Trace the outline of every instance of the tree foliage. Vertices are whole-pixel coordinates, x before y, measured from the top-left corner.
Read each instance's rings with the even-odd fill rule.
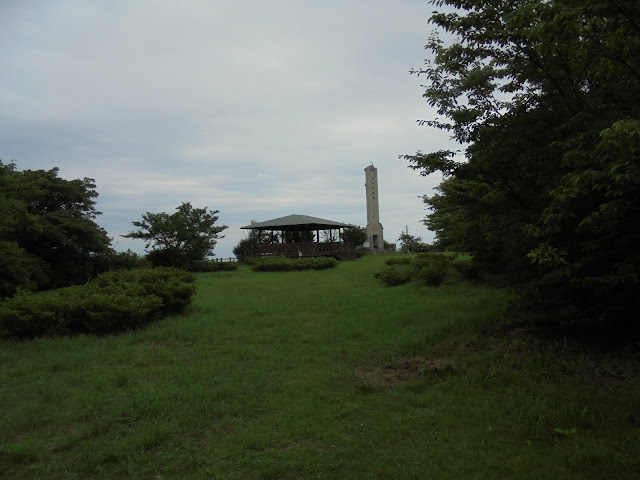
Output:
[[[344,244],[349,245],[353,247],[362,246],[366,242],[368,238],[367,233],[365,228],[354,225],[343,229],[341,234],[341,238]]]
[[[145,240],[145,249],[151,249],[148,255],[149,260],[156,266],[167,266],[179,268],[187,268],[192,264],[212,255],[218,239],[223,238],[219,233],[229,227],[224,225],[216,226],[218,210],[213,211],[202,208],[194,208],[189,202],[179,205],[174,214],[148,212],[142,215],[142,220],[132,222],[138,229],[128,233],[122,237],[141,239]]]
[[[407,229],[402,232],[397,241],[400,242],[400,250],[407,253],[412,252],[421,252],[427,250],[427,246],[422,242],[422,238],[418,236],[411,235]]]
[[[14,163],[5,164],[0,160],[0,296],[10,296],[19,288],[30,290],[64,286],[85,282],[106,268],[108,258],[111,254],[110,240],[105,231],[96,224],[95,219],[100,213],[95,208],[95,199],[98,195],[94,180],[89,178],[66,180],[59,177],[57,167],[50,170],[29,170],[19,171]]]
[[[433,54],[424,67],[413,72],[427,79],[424,96],[440,117],[420,123],[449,131],[463,149],[405,156],[412,166],[425,175],[440,171],[445,178],[435,195],[424,199],[431,210],[425,223],[435,231],[440,245],[472,250],[478,265],[504,274],[514,281],[531,283],[528,307],[553,312],[554,317],[572,321],[613,321],[629,318],[628,313],[638,308],[640,256],[635,252],[640,236],[640,11],[633,0],[439,0],[431,2],[447,11],[434,12],[430,22],[438,28],[425,47]],[[446,44],[439,31],[454,39]]]
[[[280,232],[275,232],[263,230],[250,230],[247,236],[239,241],[237,245],[233,247],[233,252],[236,257],[242,260],[246,258],[259,256],[259,252],[258,245],[263,244],[276,243],[280,241]],[[252,220],[251,224],[257,223],[257,220]]]

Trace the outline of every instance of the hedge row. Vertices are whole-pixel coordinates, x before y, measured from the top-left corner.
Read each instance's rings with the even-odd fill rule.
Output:
[[[400,285],[414,280],[418,280],[429,286],[440,286],[445,280],[453,271],[457,271],[463,278],[472,279],[478,279],[478,272],[470,259],[464,259],[456,260],[457,254],[451,255],[428,253],[424,253],[413,257],[396,257],[385,260],[388,267],[384,270],[375,274],[374,277],[392,286]]]
[[[188,269],[189,271],[196,272],[208,272],[229,271],[233,271],[238,269],[238,262],[219,262],[207,260],[202,261],[194,262]]]
[[[318,257],[296,258],[290,258],[282,256],[274,256],[272,257],[266,257],[253,261],[251,265],[252,270],[257,271],[283,271],[306,270],[312,269],[317,270],[321,270],[336,267],[338,263],[336,259],[332,257]]]
[[[37,293],[19,292],[11,298],[0,302],[0,335],[19,337],[32,337],[44,335],[69,335],[81,333],[96,334],[106,334],[136,328],[169,314],[181,311],[189,304],[196,290],[194,283],[195,278],[191,273],[166,267],[152,269],[122,270],[104,273],[85,285],[69,287],[49,292]]]

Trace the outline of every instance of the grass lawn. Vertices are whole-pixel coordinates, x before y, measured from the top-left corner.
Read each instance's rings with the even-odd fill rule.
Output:
[[[460,283],[431,289],[414,283],[390,288],[372,277],[383,265],[385,256],[370,256],[324,271],[258,273],[243,265],[238,271],[198,274],[198,293],[187,313],[158,322],[141,331],[110,337],[43,338],[30,341],[0,341],[0,478],[5,479],[304,479],[414,479],[506,478],[640,479],[640,357],[631,350],[614,353],[584,352],[569,342],[536,339],[526,328],[499,328],[509,296],[506,291]]]

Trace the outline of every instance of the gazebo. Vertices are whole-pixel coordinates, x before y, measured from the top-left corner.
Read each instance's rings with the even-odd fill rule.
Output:
[[[294,214],[266,221],[254,223],[240,228],[257,231],[259,239],[263,232],[271,232],[271,243],[258,243],[256,256],[282,255],[292,257],[333,256],[339,258],[350,258],[354,253],[350,247],[344,245],[340,240],[341,230],[352,226],[347,224],[305,215]],[[320,242],[320,231],[326,231],[330,232],[330,242]],[[292,232],[305,232],[303,242],[299,238],[292,241]],[[274,242],[274,232],[280,232],[280,242]],[[338,230],[338,241],[333,241],[333,230]],[[314,237],[313,232],[315,232],[315,242]]]

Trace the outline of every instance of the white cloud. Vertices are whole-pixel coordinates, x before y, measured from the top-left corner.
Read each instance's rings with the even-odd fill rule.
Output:
[[[422,64],[429,6],[418,0],[360,0],[351,2],[296,0],[264,1],[111,1],[64,0],[52,3],[27,0],[0,4],[0,105],[0,159],[17,159],[19,169],[60,167],[63,178],[94,177],[98,183],[100,222],[118,242],[117,248],[141,248],[141,243],[117,237],[146,211],[168,211],[185,202],[220,210],[220,221],[230,227],[216,252],[226,257],[242,234],[239,228],[254,219],[264,220],[293,213],[309,214],[362,225],[366,222],[364,203],[364,167],[373,162],[379,169],[381,214],[387,240],[394,240],[407,223],[427,240],[431,236],[420,223],[425,211],[418,196],[429,192],[438,179],[423,179],[397,155],[449,147],[448,135],[416,126],[415,119],[434,117],[421,98],[420,80],[407,74],[410,68]]]

